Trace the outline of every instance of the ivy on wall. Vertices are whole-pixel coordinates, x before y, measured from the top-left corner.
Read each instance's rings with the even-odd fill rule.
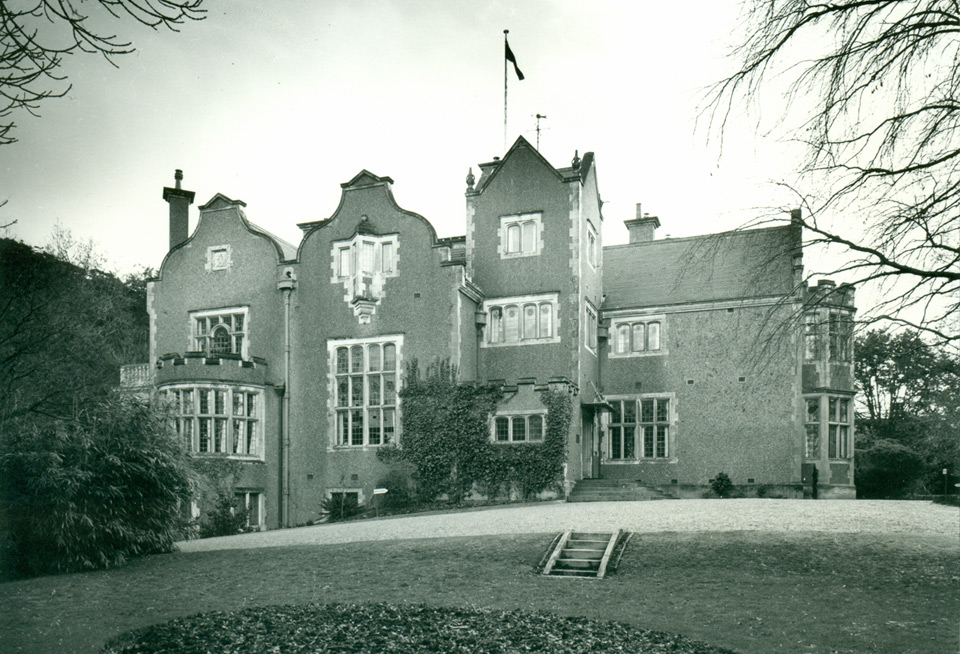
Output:
[[[408,364],[400,396],[403,402],[401,447],[381,447],[377,456],[386,463],[405,463],[413,466],[418,500],[431,501],[442,495],[458,504],[474,489],[490,498],[518,495],[526,499],[546,490],[562,490],[562,476],[566,442],[571,416],[571,398],[567,393],[559,391],[542,392],[540,397],[547,409],[546,431],[543,443],[495,444],[490,439],[490,418],[502,396],[501,388],[487,384],[458,384],[456,367],[445,361],[432,365],[422,372],[415,360]]]

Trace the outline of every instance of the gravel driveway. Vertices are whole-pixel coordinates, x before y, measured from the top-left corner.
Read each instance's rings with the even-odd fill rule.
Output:
[[[553,533],[571,529],[583,531],[613,531],[619,528],[633,532],[738,531],[864,533],[903,533],[954,536],[960,542],[960,512],[957,508],[916,501],[726,499],[663,501],[575,503],[553,502],[450,513],[421,514],[261,532],[181,542],[178,547],[184,552],[343,543],[362,541],[493,535],[519,533]]]

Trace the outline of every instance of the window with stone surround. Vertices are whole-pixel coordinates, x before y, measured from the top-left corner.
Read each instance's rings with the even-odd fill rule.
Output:
[[[598,315],[595,309],[589,303],[585,303],[585,323],[584,328],[585,345],[590,351],[595,353],[597,350],[597,341]]]
[[[333,388],[332,407],[334,418],[335,447],[348,447],[379,446],[396,442],[399,429],[397,384],[402,336],[369,339],[329,341]]]
[[[559,333],[557,323],[557,314],[558,294],[548,294],[544,295],[503,298],[485,301],[482,307],[489,317],[482,346],[487,347],[536,344],[540,343],[559,342]]]
[[[190,316],[192,339],[192,350],[206,353],[207,355],[236,354],[246,357],[248,345],[247,335],[249,326],[248,321],[248,307],[235,307],[231,308],[192,312]]]
[[[168,386],[159,390],[169,409],[177,432],[190,452],[197,454],[224,455],[245,458],[263,458],[262,420],[261,416],[262,394],[260,389],[222,384]]]
[[[826,442],[828,458],[841,460],[850,458],[852,450],[851,435],[853,431],[851,401],[848,396],[834,396],[825,394],[805,397],[805,435],[804,456],[809,459],[820,459],[822,444]]]
[[[546,412],[541,411],[529,412],[518,412],[498,414],[494,417],[492,427],[492,439],[494,443],[542,442],[544,437]]]
[[[334,251],[336,275],[341,280],[350,278],[356,273],[367,276],[379,275],[394,276],[396,272],[396,251],[398,243],[398,236],[394,234],[384,236],[360,234],[347,241],[339,241],[334,244]]]
[[[611,321],[611,329],[613,342],[610,354],[611,357],[625,357],[663,354],[662,339],[665,320],[664,316],[656,316],[654,317],[615,319]]]
[[[607,425],[607,459],[613,461],[648,460],[667,459],[672,456],[676,417],[673,409],[674,399],[672,393],[663,395],[646,395],[630,398],[608,400],[612,407]]]
[[[832,459],[846,459],[850,457],[850,434],[851,430],[850,423],[850,402],[849,398],[829,397],[828,402],[828,456]]]
[[[533,256],[538,255],[541,249],[542,233],[542,216],[539,212],[506,216],[500,217],[499,242],[499,251],[502,258],[511,258]]]

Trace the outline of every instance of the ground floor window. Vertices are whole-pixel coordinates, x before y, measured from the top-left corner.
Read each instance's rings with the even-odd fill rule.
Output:
[[[335,423],[336,445],[342,447],[379,446],[395,442],[399,425],[398,414],[398,371],[401,366],[401,337],[329,342],[331,373],[334,391],[332,401]]]
[[[160,390],[161,397],[169,407],[176,430],[190,452],[198,454],[220,454],[263,458],[262,429],[262,392],[257,388],[219,385],[180,385],[166,387]]]
[[[247,512],[247,527],[251,529],[258,529],[262,524],[262,517],[263,513],[262,506],[262,494],[258,491],[253,491],[241,490],[235,492],[235,498],[237,507]]]
[[[821,449],[824,442],[827,446],[827,456],[831,459],[850,459],[852,450],[851,438],[852,424],[851,398],[844,396],[818,395],[804,397],[805,411],[805,427],[804,450],[805,457],[811,459],[819,459],[822,453]]]
[[[607,425],[607,459],[614,460],[666,459],[672,456],[675,420],[675,415],[672,409],[674,399],[670,396],[641,396],[632,398],[610,400],[611,409]]]
[[[542,442],[544,437],[546,413],[541,412],[536,413],[516,415],[498,415],[494,417],[492,440],[497,443],[524,442]]]

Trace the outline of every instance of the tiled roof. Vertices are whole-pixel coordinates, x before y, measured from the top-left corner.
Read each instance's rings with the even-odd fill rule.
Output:
[[[737,231],[688,238],[666,239],[604,248],[604,309],[670,305],[697,302],[730,300],[789,294],[792,290],[792,254],[789,226]]]

